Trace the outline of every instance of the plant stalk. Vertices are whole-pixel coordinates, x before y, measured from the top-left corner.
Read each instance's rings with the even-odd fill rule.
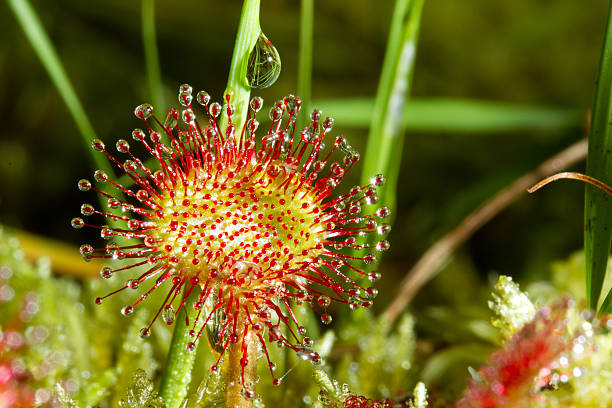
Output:
[[[164,104],[163,90],[161,76],[158,51],[156,41],[155,18],[155,0],[142,0],[141,6],[142,20],[142,34],[145,59],[149,89],[150,96],[154,107],[163,112],[166,108]]]
[[[187,394],[189,385],[191,381],[191,374],[193,365],[196,357],[197,345],[197,340],[189,335],[190,328],[186,322],[186,311],[193,302],[196,301],[200,293],[200,290],[194,290],[189,295],[179,313],[176,322],[166,363],[163,370],[160,384],[159,395],[163,398],[167,408],[178,408],[183,402]],[[188,346],[190,342],[195,342],[195,348],[189,351]]]
[[[257,379],[257,337],[252,331],[248,331],[243,340],[233,344],[229,342],[229,346],[226,352],[226,360],[224,364],[224,369],[226,373],[225,402],[225,407],[240,408],[250,408],[252,405],[252,399],[247,399],[244,394],[245,388],[254,393]],[[237,327],[244,327],[246,320],[245,312],[241,312],[238,316],[237,321]],[[242,379],[242,368],[241,360],[246,355],[248,362],[244,368],[244,385]]]
[[[311,93],[312,71],[313,35],[314,5],[314,0],[301,0],[300,32],[299,43],[298,68],[298,79],[297,94],[302,100],[302,114],[298,116],[298,129],[304,128],[309,120],[309,115],[311,107]]]
[[[247,81],[247,72],[249,55],[261,33],[259,21],[260,0],[244,0],[242,11],[238,27],[236,39],[225,94],[231,94],[230,102],[234,105],[235,110],[232,116],[237,135],[239,135],[245,123],[248,112],[251,88]],[[228,123],[227,112],[223,110],[221,121],[221,128],[224,132]]]

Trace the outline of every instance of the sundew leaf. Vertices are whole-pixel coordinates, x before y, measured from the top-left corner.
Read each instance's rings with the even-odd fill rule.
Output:
[[[512,132],[527,130],[553,130],[580,126],[585,114],[586,109],[578,109],[519,104],[515,103],[461,98],[441,98],[412,98],[401,113],[401,125],[407,131],[430,132],[477,133],[489,133]],[[337,121],[345,126],[364,127],[369,126],[374,110],[374,100],[370,98],[348,98],[344,99],[330,99],[317,101],[314,105],[332,114]]]
[[[587,158],[586,174],[599,180],[609,185],[612,181],[612,123],[610,119],[612,115],[612,25],[610,21],[612,14],[612,7],[609,14],[599,67],[599,71],[589,137],[589,146]],[[588,305],[592,308],[597,307],[604,281],[606,277],[606,269],[612,238],[612,202],[606,194],[593,186],[587,184],[585,194],[585,233],[584,238],[586,269],[586,288]],[[612,304],[608,295],[599,312],[609,311]]]

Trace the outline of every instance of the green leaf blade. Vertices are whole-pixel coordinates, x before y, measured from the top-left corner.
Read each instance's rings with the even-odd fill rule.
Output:
[[[610,119],[612,115],[612,25],[610,21],[612,13],[609,12],[604,42],[601,57],[590,132],[586,174],[608,184],[612,181],[612,123]],[[596,309],[606,274],[606,269],[612,238],[612,200],[601,191],[587,184],[585,195],[585,233],[584,238],[586,270],[586,293],[589,307]]]

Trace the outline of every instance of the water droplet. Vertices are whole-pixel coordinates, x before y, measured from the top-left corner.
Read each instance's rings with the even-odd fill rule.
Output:
[[[167,305],[164,309],[162,313],[162,318],[166,324],[170,325],[174,322],[176,317],[176,313],[172,305]]]
[[[281,61],[278,52],[272,43],[268,39],[263,33],[261,33],[249,55],[247,71],[247,83],[253,88],[267,88],[274,84],[280,74],[281,68]]]
[[[71,226],[76,229],[78,229],[82,228],[85,224],[82,218],[81,218],[76,217],[71,220]]]
[[[133,307],[131,306],[125,306],[121,309],[121,313],[125,316],[126,316],[132,313],[133,311]]]
[[[327,325],[331,323],[333,319],[331,315],[327,314],[322,314],[320,318],[322,323]]]
[[[197,102],[202,105],[205,106],[209,103],[211,98],[209,94],[205,91],[202,90],[197,93]]]
[[[384,175],[382,174],[377,174],[377,175],[373,177],[370,181],[374,185],[379,187],[384,185],[386,181],[386,179]]]
[[[260,111],[263,105],[263,98],[257,96],[253,98],[252,98],[250,102],[250,106],[252,110],[256,113]]]
[[[145,137],[145,132],[141,129],[137,128],[132,131],[132,135],[133,139],[139,141],[143,141]]]
[[[167,129],[173,129],[177,126],[178,120],[178,115],[179,115],[177,110],[173,108],[174,109],[170,109],[164,122],[164,127]]]
[[[390,247],[390,245],[388,241],[386,240],[385,240],[378,242],[376,245],[376,249],[379,251],[385,251],[389,249]]]
[[[94,207],[90,204],[83,204],[81,207],[81,211],[82,215],[87,216],[94,214]]]
[[[151,332],[149,328],[145,327],[144,327],[140,329],[140,336],[143,338],[148,338],[150,336],[150,332]]]
[[[152,105],[148,104],[147,102],[136,107],[134,111],[135,116],[139,118],[145,120],[152,116],[153,110],[153,109]]]
[[[181,114],[182,119],[186,124],[190,124],[194,122],[195,116],[195,115],[192,109],[190,108],[183,110]]]
[[[389,216],[390,215],[390,211],[388,207],[385,206],[380,208],[376,211],[376,215],[381,218],[385,218]]]
[[[105,279],[108,279],[112,277],[113,269],[107,266],[105,266],[101,268],[100,272],[100,276]]]
[[[82,179],[78,181],[78,187],[80,191],[89,191],[91,188],[91,183],[89,180],[85,179]]]
[[[92,246],[87,244],[85,244],[80,246],[79,250],[81,254],[81,255],[85,256],[92,253],[94,250]]]
[[[178,100],[182,106],[190,106],[192,101],[192,88],[190,85],[186,84],[182,84],[179,88]]]
[[[368,288],[364,291],[366,292],[366,296],[368,299],[372,299],[376,297],[378,294],[378,289],[374,288]]]
[[[104,182],[108,180],[108,177],[106,173],[102,170],[96,170],[94,174],[94,179],[99,182]]]
[[[116,148],[118,152],[122,153],[126,153],[129,151],[130,147],[128,142],[124,139],[119,139],[116,143]]]
[[[99,139],[93,139],[91,145],[92,149],[96,151],[100,152],[104,151],[105,147],[104,143]]]
[[[327,296],[323,295],[318,298],[317,302],[319,305],[320,306],[324,308],[328,307],[331,303],[331,300],[329,296]]]
[[[378,234],[383,235],[388,233],[391,229],[391,225],[387,224],[381,224],[377,229]]]
[[[364,255],[363,262],[367,264],[372,264],[376,262],[376,256],[373,254],[369,254],[365,256]]]
[[[371,282],[374,282],[380,279],[381,275],[379,272],[373,272],[368,274],[368,277]]]
[[[213,118],[217,118],[220,114],[222,109],[221,105],[217,102],[213,102],[210,106],[209,108],[210,114]]]

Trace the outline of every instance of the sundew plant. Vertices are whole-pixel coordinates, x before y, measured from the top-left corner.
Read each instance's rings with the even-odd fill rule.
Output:
[[[153,0],[89,5],[67,0],[52,4],[6,0],[0,20],[6,28],[3,82],[15,100],[4,105],[5,129],[0,140],[3,214],[0,223],[0,407],[156,407],[160,408],[251,407],[383,408],[410,407],[612,407],[612,317],[608,257],[612,240],[611,200],[612,30],[604,2],[578,8],[569,0],[547,7],[526,2],[392,0],[373,5],[367,2],[189,2],[173,5]],[[48,93],[32,104],[28,84],[35,66]],[[559,39],[549,55],[540,46],[543,37]],[[581,207],[585,187],[584,235],[579,213]],[[44,190],[54,199],[37,199]],[[583,183],[548,183],[568,179]],[[40,153],[41,160],[23,158]]]

